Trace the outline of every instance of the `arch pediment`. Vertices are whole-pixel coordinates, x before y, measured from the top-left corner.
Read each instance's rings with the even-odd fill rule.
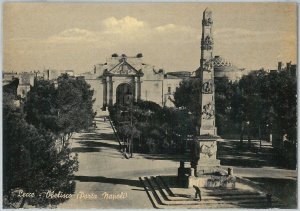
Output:
[[[135,69],[132,65],[127,62],[126,58],[121,58],[119,63],[114,66],[110,69],[106,69],[104,73],[104,75],[122,76],[139,76],[143,75],[141,68],[140,70]]]

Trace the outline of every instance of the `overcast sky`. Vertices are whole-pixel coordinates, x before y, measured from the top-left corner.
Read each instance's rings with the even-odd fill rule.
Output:
[[[3,39],[4,49],[4,71],[27,71],[47,68],[58,69],[74,69],[77,73],[90,71],[96,63],[104,63],[106,58],[114,53],[132,55],[143,52],[144,62],[169,71],[178,71],[182,70],[193,71],[198,68],[200,59],[201,22],[204,9],[208,7],[213,11],[214,29],[214,55],[220,55],[240,68],[255,69],[262,67],[267,68],[276,68],[278,61],[296,63],[297,35],[297,16],[295,4],[273,3],[237,3],[227,4],[181,3],[130,3],[64,3],[5,3],[3,23],[4,35]]]

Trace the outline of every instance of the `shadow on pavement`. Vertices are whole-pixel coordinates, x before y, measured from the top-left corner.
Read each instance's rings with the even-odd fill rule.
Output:
[[[221,165],[241,167],[248,167],[257,168],[266,166],[271,167],[283,168],[284,167],[280,166],[276,160],[273,155],[272,148],[268,148],[262,147],[260,150],[259,147],[253,147],[253,145],[250,149],[247,147],[247,143],[244,142],[243,146],[241,147],[237,141],[226,140],[226,141],[218,143],[218,153],[217,157],[221,160]]]
[[[261,187],[266,190],[270,192],[275,196],[282,200],[282,201],[287,207],[288,208],[293,209],[297,208],[297,181],[294,179],[287,179],[267,178],[260,178],[244,177],[256,183]]]
[[[75,147],[71,149],[72,152],[79,153],[85,153],[96,152],[100,152],[101,150],[100,148],[86,147]]]
[[[115,141],[115,135],[113,133],[105,134],[107,133],[102,133],[98,134],[95,133],[91,134],[84,134],[76,138],[74,138],[72,139],[79,140],[108,140]]]
[[[259,168],[265,166],[273,166],[265,160],[258,158],[251,158],[251,156],[243,156],[243,158],[241,159],[238,157],[231,156],[221,157],[220,155],[219,159],[221,160],[221,165],[227,166],[244,167],[255,168]]]
[[[168,186],[168,187],[173,188],[183,188],[185,187],[183,183],[180,181],[179,181],[177,176],[171,175],[161,175],[160,177],[164,183],[165,182]]]
[[[95,141],[79,141],[78,143],[82,145],[82,148],[92,148],[90,149],[94,148],[95,149],[103,147],[107,147],[115,149],[119,149],[119,145],[114,144],[106,143]]]
[[[189,156],[187,155],[178,154],[180,155],[163,154],[140,154],[140,157],[141,155],[144,159],[157,160],[168,160],[176,162],[180,162],[182,160],[188,162],[189,160]]]
[[[115,184],[127,185],[137,187],[142,187],[142,186],[139,180],[122,179],[118,178],[111,178],[100,176],[75,176],[75,180],[79,180],[81,182],[93,182],[106,183]]]

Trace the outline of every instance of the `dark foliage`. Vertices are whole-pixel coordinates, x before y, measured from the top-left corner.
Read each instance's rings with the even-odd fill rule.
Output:
[[[269,135],[273,133],[274,144],[279,143],[283,135],[287,133],[288,139],[292,145],[286,148],[286,154],[291,154],[287,157],[295,157],[292,159],[296,160],[296,149],[297,113],[297,81],[296,76],[287,71],[282,71],[278,72],[274,71],[269,73],[263,70],[253,72],[248,75],[243,76],[239,82],[232,82],[225,78],[215,78],[215,93],[216,125],[218,129],[218,135],[224,136],[241,135],[246,129],[251,139],[268,139]],[[194,87],[201,87],[198,80],[193,79],[183,81],[177,89],[175,95],[175,103],[178,108],[182,107],[186,108],[196,116],[200,113],[199,101],[200,97],[199,88]],[[249,126],[245,129],[245,122],[249,122]],[[274,146],[278,148],[283,146]]]
[[[174,96],[175,102],[175,106],[177,107],[181,107],[185,108],[191,112],[192,112],[197,115],[199,114],[201,106],[199,105],[200,95],[202,87],[201,80],[198,78],[189,78],[191,79],[184,80],[180,83],[179,87],[176,88],[176,91]]]
[[[45,207],[51,205],[56,205],[66,199],[51,199],[45,197],[45,193],[49,190],[57,192],[62,191],[66,193],[73,193],[75,185],[74,181],[73,174],[78,168],[77,155],[72,155],[69,148],[67,146],[60,150],[57,149],[56,142],[51,133],[44,130],[39,130],[26,122],[22,114],[12,107],[7,102],[3,108],[3,197],[3,204],[5,208],[23,207],[25,203],[38,207]],[[35,197],[18,197],[21,191],[28,193],[33,193]],[[6,101],[11,99],[3,99]],[[39,194],[43,195],[40,198]]]
[[[118,133],[123,142],[130,140],[132,135],[134,146],[133,148],[135,152],[152,153],[184,153],[186,146],[186,139],[188,134],[194,133],[194,129],[190,127],[194,119],[192,115],[190,115],[186,109],[163,108],[154,102],[146,101],[138,101],[130,107],[121,106],[117,104],[109,108],[110,115],[117,128]]]
[[[66,143],[73,133],[81,130],[85,130],[92,126],[93,119],[96,114],[92,111],[92,106],[94,102],[93,97],[93,90],[90,90],[90,86],[83,80],[69,77],[66,73],[58,78],[58,82],[57,89],[51,81],[37,81],[28,94],[24,109],[26,116],[26,120],[38,128],[48,130],[61,139],[62,145],[66,144]]]

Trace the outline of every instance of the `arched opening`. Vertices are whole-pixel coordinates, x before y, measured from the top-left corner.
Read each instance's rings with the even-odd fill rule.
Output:
[[[130,84],[124,83],[118,86],[116,90],[116,103],[119,104],[124,105],[128,105],[132,102],[133,98],[133,94],[134,92],[133,88]]]

